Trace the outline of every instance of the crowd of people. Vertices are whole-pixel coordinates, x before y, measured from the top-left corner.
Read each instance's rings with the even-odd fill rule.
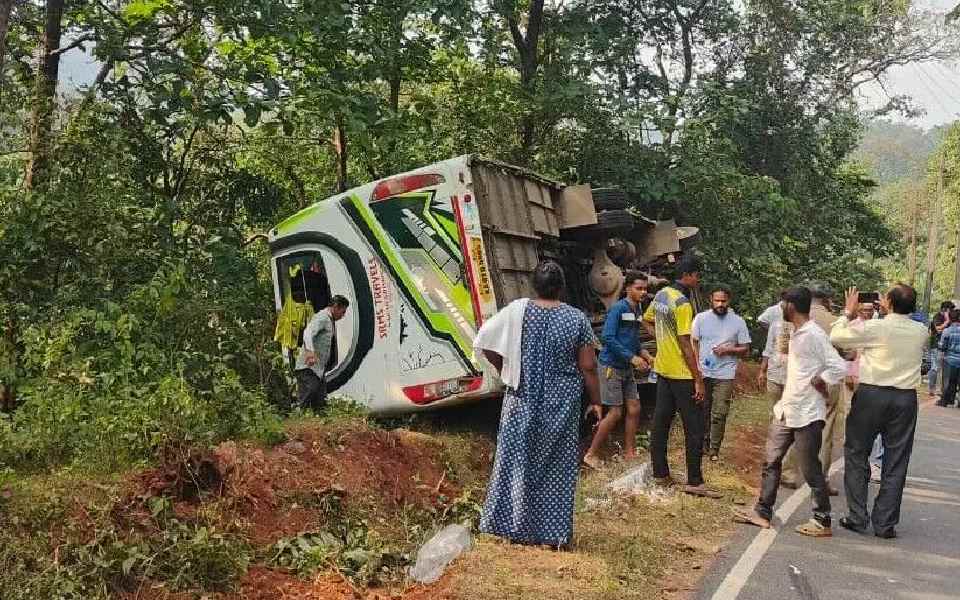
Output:
[[[722,495],[705,484],[702,459],[719,460],[739,361],[750,353],[751,339],[745,320],[732,310],[733,293],[725,285],[710,289],[708,309],[696,314],[693,299],[700,283],[701,263],[689,255],[677,264],[677,279],[650,295],[648,278],[640,273],[626,273],[623,299],[609,308],[599,341],[584,313],[561,302],[565,282],[563,269],[551,261],[540,264],[532,277],[536,298],[515,301],[483,325],[474,346],[501,372],[506,388],[495,462],[481,521],[481,530],[519,543],[565,547],[572,539],[574,494],[580,465],[578,448],[583,396],[590,399],[586,414],[597,421],[592,441],[581,462],[592,469],[602,466],[602,449],[613,432],[624,423],[624,460],[637,458],[635,439],[641,412],[639,386],[656,386],[649,450],[655,484],[715,499]],[[772,409],[758,500],[751,509],[734,511],[735,521],[769,528],[779,486],[794,487],[805,481],[813,495],[813,518],[796,529],[800,534],[818,537],[832,536],[832,496],[839,492],[828,482],[834,445],[842,446],[847,513],[838,523],[850,531],[894,538],[917,420],[917,396],[923,356],[929,337],[926,327],[910,317],[916,312],[916,291],[901,283],[867,301],[854,287],[845,293],[842,317],[833,315],[833,289],[822,283],[791,287],[757,320],[767,328],[759,375]],[[960,312],[950,306],[935,323],[940,372],[944,373],[942,403],[953,401],[960,380]],[[686,480],[682,486],[672,479],[667,451],[671,426],[678,413],[684,430]],[[881,486],[871,511],[867,508],[867,490],[872,471]],[[657,340],[655,356],[643,344],[644,338]]]
[[[928,390],[931,396],[940,396],[937,405],[943,407],[956,405],[960,407],[956,397],[960,386],[960,311],[951,300],[941,304],[940,310],[931,321],[931,330],[933,341],[928,378]]]

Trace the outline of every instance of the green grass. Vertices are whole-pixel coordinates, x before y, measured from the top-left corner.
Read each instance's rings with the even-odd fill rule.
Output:
[[[752,485],[736,465],[728,462],[713,463],[704,461],[704,472],[709,485],[724,492],[724,500],[711,500],[678,494],[662,504],[643,497],[610,497],[605,492],[605,485],[623,473],[629,466],[613,462],[600,471],[585,473],[578,483],[572,552],[562,552],[510,545],[490,536],[479,536],[476,548],[459,563],[449,584],[452,595],[459,600],[489,600],[538,598],[590,600],[618,600],[628,598],[664,598],[693,588],[735,526],[730,519],[732,506],[748,501],[753,492]],[[728,439],[733,444],[739,430],[761,428],[768,418],[768,409],[762,396],[748,395],[736,399],[728,426]],[[671,434],[671,465],[682,470],[683,438],[678,422]],[[600,503],[586,501],[600,498]]]

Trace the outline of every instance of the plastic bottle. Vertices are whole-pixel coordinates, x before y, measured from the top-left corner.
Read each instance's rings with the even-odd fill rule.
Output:
[[[469,529],[460,524],[454,524],[446,527],[436,534],[420,548],[417,554],[416,564],[410,569],[409,574],[411,578],[420,583],[431,584],[439,580],[445,569],[453,560],[472,547],[472,538]]]

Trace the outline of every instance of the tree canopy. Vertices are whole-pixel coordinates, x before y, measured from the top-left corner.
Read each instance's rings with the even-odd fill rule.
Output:
[[[117,458],[114,439],[125,439],[131,456],[144,456],[170,439],[270,434],[263,417],[290,397],[281,357],[271,341],[273,311],[265,249],[244,241],[297,210],[341,189],[459,154],[478,153],[528,167],[561,180],[622,187],[645,215],[701,227],[709,279],[734,286],[741,312],[750,317],[774,300],[781,286],[814,278],[869,287],[881,282],[881,259],[896,256],[892,221],[870,199],[875,185],[865,168],[850,159],[863,129],[856,91],[901,64],[951,56],[959,40],[954,31],[902,2],[639,0],[396,0],[96,0],[0,1],[0,318],[5,332],[0,377],[24,404],[0,435],[0,461],[66,461],[93,450]],[[58,89],[60,58],[83,47],[96,58],[97,74],[84,90]],[[909,110],[907,98],[894,98],[881,111]]]

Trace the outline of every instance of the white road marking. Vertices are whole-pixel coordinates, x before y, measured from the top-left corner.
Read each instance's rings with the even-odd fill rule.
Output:
[[[772,545],[779,531],[771,527],[770,529],[761,529],[713,594],[710,600],[736,600],[758,564]],[[775,518],[779,520],[782,526],[787,522],[799,506],[810,495],[810,488],[805,484],[799,488],[785,501],[781,505],[775,513]],[[829,473],[832,474],[838,470],[844,459],[840,458],[831,465]]]

